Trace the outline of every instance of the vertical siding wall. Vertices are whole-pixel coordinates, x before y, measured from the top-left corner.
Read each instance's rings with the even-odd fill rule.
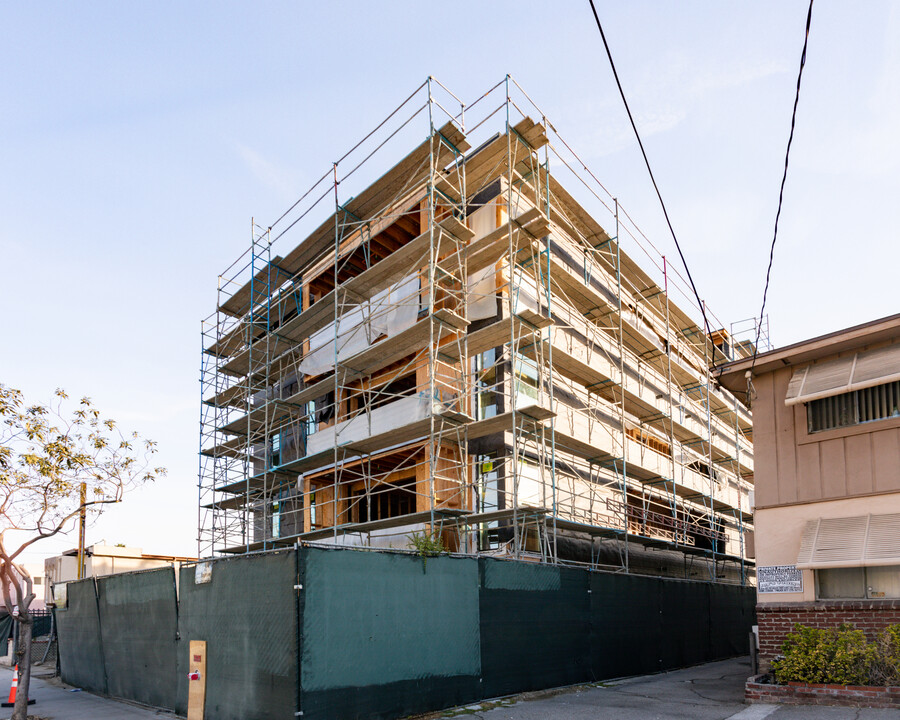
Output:
[[[800,502],[809,502],[900,491],[900,419],[886,420],[811,434],[807,432],[806,406],[802,404],[788,407],[784,403],[793,369],[786,367],[754,379],[757,395],[754,401],[755,501],[757,508]]]
[[[511,693],[663,670],[745,653],[754,616],[754,588],[607,573],[482,558],[422,558],[410,555],[338,549],[306,548],[211,561],[208,575],[190,566],[180,569],[178,601],[171,568],[69,584],[69,607],[57,611],[63,680],[75,686],[186,712],[189,640],[207,641],[207,719],[280,718],[302,711],[304,718],[396,718]]]

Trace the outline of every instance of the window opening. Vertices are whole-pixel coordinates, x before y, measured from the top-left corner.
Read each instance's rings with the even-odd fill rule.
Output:
[[[888,418],[900,416],[900,380],[880,385],[807,402],[808,432],[810,433],[867,423]]]

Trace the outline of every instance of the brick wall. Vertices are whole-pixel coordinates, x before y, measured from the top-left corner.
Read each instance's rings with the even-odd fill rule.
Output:
[[[900,687],[880,687],[793,683],[786,685],[778,685],[756,682],[756,678],[750,678],[745,687],[745,699],[750,703],[794,704],[813,705],[833,705],[859,707],[890,708],[900,708]]]
[[[787,633],[791,631],[795,623],[818,628],[834,627],[846,622],[865,632],[870,640],[882,629],[888,625],[900,623],[900,600],[867,600],[863,601],[828,601],[758,604],[757,615],[760,648],[759,653],[760,662],[767,664],[778,653]]]

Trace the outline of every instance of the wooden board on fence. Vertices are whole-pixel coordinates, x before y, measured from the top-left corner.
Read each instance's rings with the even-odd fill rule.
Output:
[[[205,709],[206,681],[206,641],[191,640],[189,644],[189,678],[188,707],[187,720],[203,720]],[[193,680],[195,673],[197,677]]]

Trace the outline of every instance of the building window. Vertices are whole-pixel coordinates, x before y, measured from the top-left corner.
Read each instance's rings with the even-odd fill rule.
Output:
[[[415,395],[417,390],[415,372],[400,378],[396,378],[385,384],[374,388],[365,388],[358,390],[355,396],[356,402],[356,409],[361,412],[379,408],[402,398]]]
[[[816,570],[817,590],[817,599],[877,599],[900,598],[900,566],[881,566],[873,567],[833,568]]]
[[[808,426],[809,433],[845,427],[900,416],[900,380],[872,387],[807,402]]]
[[[475,374],[476,419],[481,420],[496,416],[498,412],[499,395],[497,391],[498,379],[495,349],[490,349],[474,357]]]
[[[282,446],[280,433],[274,433],[270,440],[270,444],[271,448],[270,453],[270,468],[276,467],[281,464],[281,452]]]
[[[272,503],[272,538],[281,538],[281,524],[282,506],[280,498]]]
[[[394,484],[386,483],[380,483],[372,490],[367,492],[363,487],[351,492],[349,498],[349,522],[356,523],[387,519],[415,513],[415,477]]]
[[[539,382],[538,377],[538,370],[536,364],[532,361],[522,356],[517,356],[514,364],[515,374],[515,389],[517,406],[526,407],[537,403],[538,397]]]

